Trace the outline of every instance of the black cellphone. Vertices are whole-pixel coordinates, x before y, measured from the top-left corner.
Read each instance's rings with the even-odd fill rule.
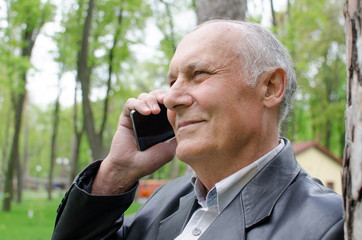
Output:
[[[158,114],[143,115],[136,111],[132,110],[130,115],[132,120],[134,133],[136,138],[139,150],[143,151],[153,146],[158,143],[166,141],[174,137],[175,135],[171,125],[167,118],[167,109],[163,104],[159,104],[161,112]]]

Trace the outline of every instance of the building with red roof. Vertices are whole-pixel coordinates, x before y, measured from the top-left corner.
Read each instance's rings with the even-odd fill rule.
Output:
[[[326,148],[315,142],[304,142],[300,143],[296,143],[292,144],[297,160],[304,169],[313,177],[320,179],[324,185],[332,189],[338,193],[342,195],[342,169],[343,171],[342,159],[335,156],[331,151]]]

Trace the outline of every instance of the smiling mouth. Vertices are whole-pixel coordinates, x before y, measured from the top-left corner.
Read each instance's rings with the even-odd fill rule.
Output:
[[[204,121],[184,121],[186,122],[181,122],[180,125],[179,123],[177,128],[179,131],[179,129],[189,126],[197,124],[202,122]]]

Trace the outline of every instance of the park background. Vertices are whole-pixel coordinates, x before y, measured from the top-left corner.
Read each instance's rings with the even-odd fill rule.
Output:
[[[0,0],[0,198],[3,204],[0,214],[0,239],[50,239],[57,207],[64,193],[78,172],[93,160],[105,157],[117,125],[118,118],[127,98],[159,88],[167,89],[166,80],[168,64],[179,40],[196,26],[200,12],[196,5],[205,0],[44,0]],[[342,158],[345,141],[344,113],[346,104],[346,57],[343,10],[345,2],[336,0],[248,0],[245,20],[260,23],[273,31],[288,49],[294,61],[299,86],[294,107],[281,129],[282,135],[294,142],[315,141],[328,149],[337,157]],[[183,163],[175,159],[147,178],[154,179],[170,179],[183,175],[187,168]],[[226,1],[221,2],[245,3],[247,1]]]

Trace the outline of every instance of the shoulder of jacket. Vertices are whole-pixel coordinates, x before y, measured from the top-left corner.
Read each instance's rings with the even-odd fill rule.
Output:
[[[314,179],[310,176],[303,170],[302,170],[298,176],[294,180],[285,193],[288,197],[289,194],[293,199],[297,200],[296,207],[303,208],[314,208],[315,214],[320,213],[324,213],[328,215],[334,213],[342,216],[343,212],[343,201],[341,196],[332,190],[322,185],[321,182]],[[334,211],[330,211],[330,209],[334,209]]]

